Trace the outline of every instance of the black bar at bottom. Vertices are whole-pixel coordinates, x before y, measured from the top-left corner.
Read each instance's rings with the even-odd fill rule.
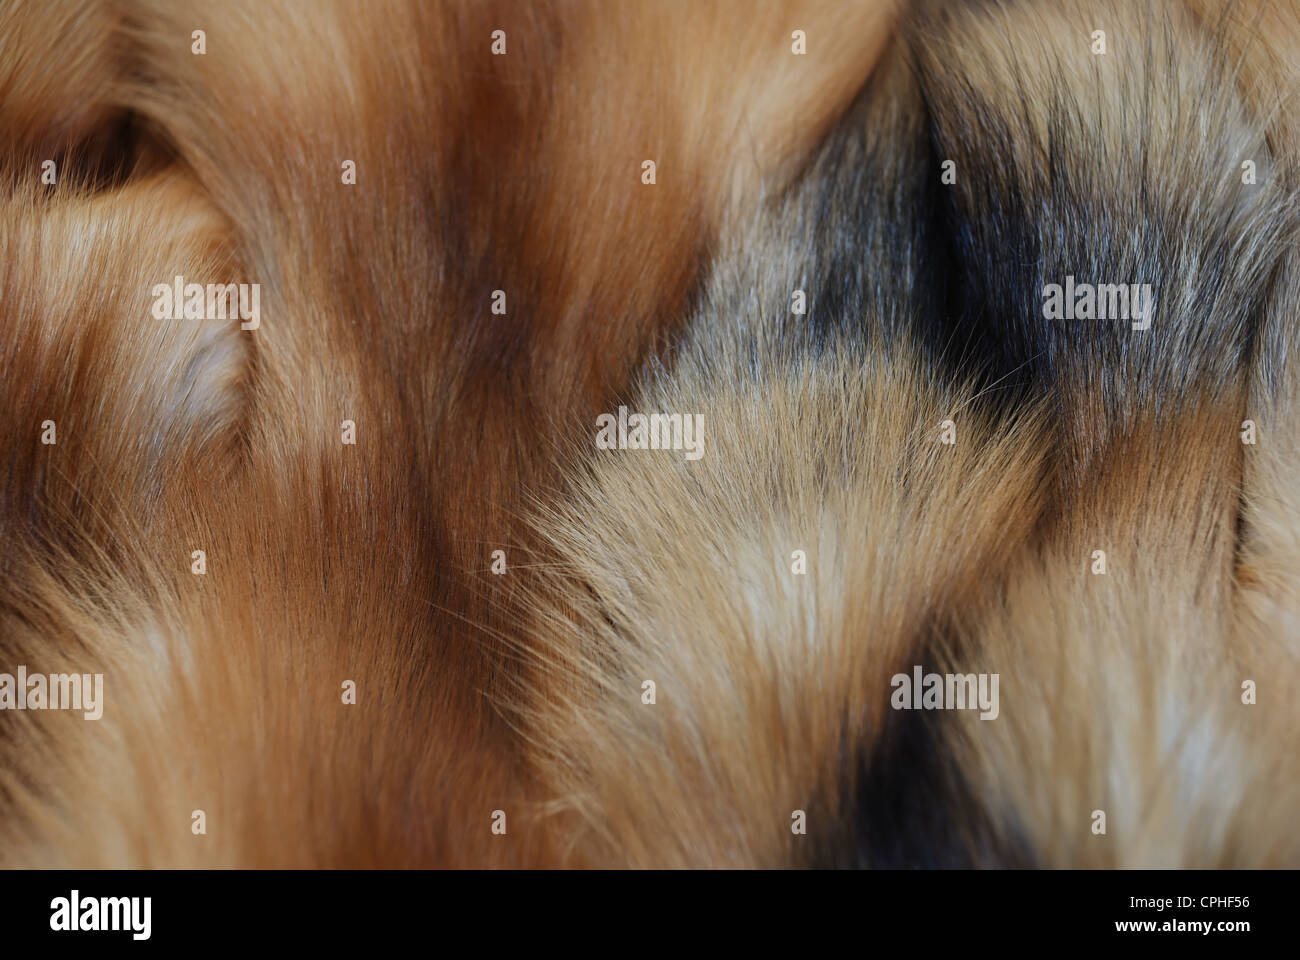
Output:
[[[841,949],[835,941],[847,936],[850,950],[911,943],[919,952],[933,946],[992,946],[1047,943],[1186,946],[1199,942],[1219,950],[1286,937],[1296,922],[1297,872],[1155,871],[659,872],[57,871],[0,871],[0,936],[6,946],[184,946],[278,945],[326,948],[408,942],[458,953],[517,942],[522,947],[561,949],[580,945],[635,952],[753,942],[768,949],[792,942],[809,953]]]

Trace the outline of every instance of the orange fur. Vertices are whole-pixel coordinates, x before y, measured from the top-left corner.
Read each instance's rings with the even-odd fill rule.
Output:
[[[504,583],[486,572],[493,548],[521,558],[530,544],[520,530],[527,494],[551,482],[559,426],[610,401],[646,354],[663,348],[726,204],[789,173],[865,77],[888,24],[884,2],[843,9],[828,3],[787,4],[737,32],[739,6],[612,9],[597,2],[543,10],[472,3],[182,4],[134,1],[83,8],[100,27],[85,74],[11,102],[22,118],[42,114],[42,97],[136,110],[145,142],[126,151],[170,155],[220,214],[220,259],[175,266],[163,255],[176,230],[160,229],[157,259],[137,250],[146,226],[93,218],[119,247],[110,262],[85,266],[85,325],[68,331],[122,386],[101,385],[124,409],[106,410],[90,363],[68,381],[55,378],[68,339],[33,354],[31,322],[55,297],[16,268],[11,275],[27,301],[5,301],[15,381],[38,383],[62,400],[70,477],[39,490],[55,545],[24,562],[4,596],[15,651],[35,660],[62,636],[103,657],[116,718],[77,736],[58,772],[43,777],[15,739],[20,800],[8,822],[30,839],[5,848],[12,863],[313,865],[546,863],[550,842],[536,832],[504,845],[483,829],[493,808],[526,809],[528,766],[497,702],[513,688],[520,665],[500,639],[515,620],[514,583],[530,576],[524,564]],[[255,332],[222,330],[219,349],[176,343],[175,361],[213,393],[180,397],[152,345],[120,334],[144,313],[136,295],[182,271],[207,281],[261,283],[263,326]],[[802,71],[789,67],[786,15],[824,40]],[[86,136],[104,117],[89,108],[18,140]],[[145,435],[162,451],[187,451],[166,474],[149,474]],[[214,824],[208,842],[197,845],[186,829],[191,808],[205,808]],[[135,197],[133,185],[106,202],[186,210],[178,199]],[[141,412],[129,406],[134,383],[166,400]],[[509,56],[490,57],[490,31],[508,31]],[[104,282],[133,284],[125,304],[104,297]],[[107,482],[142,497],[108,508]],[[342,680],[357,680],[357,708],[339,704]],[[13,421],[25,447],[35,425],[36,410]],[[205,548],[210,573],[192,576],[188,556]],[[655,187],[639,183],[642,159],[660,164]],[[27,243],[34,219],[14,216],[15,243]],[[338,443],[343,419],[357,423],[357,446]],[[488,311],[494,288],[508,292],[506,316]],[[191,30],[206,30],[207,54],[189,52]],[[356,186],[341,184],[342,161],[356,161]],[[39,73],[23,61],[14,76],[29,84]],[[28,24],[37,12],[16,7],[6,15]],[[74,585],[60,579],[71,565],[85,564]],[[49,803],[80,790],[95,801]]]
[[[103,672],[104,719],[58,711],[0,712],[0,866],[206,867],[971,865],[1194,866],[1294,865],[1300,718],[1287,696],[1300,680],[1300,436],[1297,65],[1300,13],[1282,0],[1104,0],[716,2],[397,0],[71,0],[54,8],[0,1],[0,670]],[[1154,284],[1159,310],[1150,330],[1045,319],[1040,288],[1068,272]],[[890,678],[913,667],[1001,673],[999,718],[892,712]],[[596,448],[594,418],[618,408],[704,416],[706,455]],[[150,290],[175,278],[261,285],[261,325],[155,318]],[[1087,50],[1098,25],[1109,32],[1104,58]],[[1258,445],[1238,442],[1245,418],[1258,422]],[[508,812],[508,836],[490,832],[493,810]],[[1258,682],[1259,703],[1241,703],[1242,680]]]

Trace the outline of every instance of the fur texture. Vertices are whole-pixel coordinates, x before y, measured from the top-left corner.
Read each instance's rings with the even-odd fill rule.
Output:
[[[104,673],[104,719],[59,711],[0,711],[0,864],[7,866],[779,866],[784,865],[1295,866],[1300,672],[1300,432],[1297,79],[1300,15],[1287,0],[994,2],[701,4],[84,0],[43,8],[0,2],[0,451],[0,671]],[[891,678],[914,667],[1001,675],[1000,715],[891,710]],[[174,278],[261,285],[261,324],[153,318],[150,289]],[[1043,289],[1069,274],[1081,282],[1150,284],[1153,323],[1045,319]],[[704,452],[596,448],[596,416],[618,410],[702,416]]]
[[[1294,187],[1274,167],[1262,119],[1239,98],[1232,58],[1216,33],[1207,34],[1177,5],[1030,8],[1013,4],[947,18],[918,42],[940,150],[992,175],[959,180],[951,208],[970,312],[1000,333],[1008,355],[1056,410],[1057,477],[1041,540],[975,633],[980,662],[1005,663],[1018,708],[1005,724],[963,725],[962,759],[1009,835],[1027,838],[1032,863],[1163,867],[1295,863],[1283,826],[1296,802],[1287,737],[1259,734],[1292,712],[1280,706],[1252,711],[1241,702],[1241,681],[1267,675],[1285,691],[1289,683],[1234,640],[1238,514],[1246,447],[1238,436],[1247,412],[1252,349],[1261,320],[1275,303],[1276,279],[1295,240]],[[1069,274],[1094,282],[1150,282],[1157,302],[1149,330],[1115,322],[1043,321],[1041,290]],[[1079,57],[1073,39],[1102,19],[1114,39],[1106,56]],[[1110,811],[1107,843],[1078,828],[1095,810]],[[1243,184],[1242,163],[1250,158],[1267,172],[1255,184]],[[1107,576],[1089,574],[1093,550],[1106,552]],[[1013,25],[1025,38],[1014,53],[999,41]],[[1268,786],[1281,762],[1287,770],[1281,790]]]

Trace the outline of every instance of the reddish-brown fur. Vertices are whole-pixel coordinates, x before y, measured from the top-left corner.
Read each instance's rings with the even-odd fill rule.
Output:
[[[55,299],[12,262],[5,320],[9,383],[30,383],[58,398],[59,445],[36,447],[42,404],[13,408],[12,441],[22,452],[5,521],[27,530],[33,549],[14,562],[4,599],[10,651],[33,662],[72,638],[104,669],[115,708],[100,727],[67,726],[65,757],[55,775],[14,736],[6,830],[25,839],[4,846],[10,863],[323,865],[549,863],[548,842],[521,828],[507,845],[486,831],[492,809],[529,812],[520,740],[500,714],[522,668],[499,638],[515,626],[514,585],[530,577],[522,561],[505,580],[487,573],[494,548],[518,562],[532,555],[523,520],[531,496],[552,486],[559,425],[584,418],[625,390],[630,371],[672,333],[726,204],[788,175],[867,74],[886,25],[886,5],[787,4],[748,24],[740,5],[487,5],[475,3],[176,4],[129,1],[77,7],[76,22],[100,24],[77,73],[53,73],[65,87],[40,88],[40,69],[17,61],[4,111],[20,196],[6,211],[15,247],[43,228],[43,192],[112,234],[94,262],[68,267],[87,298],[46,354],[30,349]],[[216,424],[152,423],[128,404],[132,390],[167,389],[152,351],[126,333],[148,318],[145,291],[181,271],[190,279],[262,283],[262,328],[224,331],[220,357],[180,344],[178,358],[215,382],[199,406]],[[72,147],[103,135],[128,155],[172,154],[170,180],[202,205],[218,260],[195,263],[168,255],[184,227],[122,225],[96,212],[115,202],[137,218],[184,207],[164,193],[76,194],[71,169],[52,191],[27,187],[46,144]],[[110,138],[113,108],[136,110],[143,144]],[[789,66],[790,28],[822,36],[819,55]],[[65,380],[56,373],[77,352],[107,365],[108,380],[87,365]],[[145,435],[162,441],[166,469],[139,461]],[[202,842],[189,835],[190,810],[204,808],[211,824]],[[40,11],[17,5],[4,15],[27,30]],[[507,30],[508,56],[490,56],[491,30]],[[191,550],[207,550],[209,573],[190,574]],[[109,284],[132,280],[125,303],[104,297]],[[357,681],[357,706],[339,703],[343,680]],[[357,446],[339,443],[343,419],[356,421]],[[206,30],[207,54],[191,54],[191,30]],[[643,159],[659,164],[655,186],[640,183]],[[493,289],[507,291],[506,315],[489,312]],[[356,185],[341,184],[342,161],[356,161]],[[15,34],[29,58],[46,49]],[[128,405],[114,416],[100,397]]]

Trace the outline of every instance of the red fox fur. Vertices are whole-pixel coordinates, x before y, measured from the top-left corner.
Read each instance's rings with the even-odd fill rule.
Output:
[[[0,0],[0,865],[121,867],[980,866],[1297,866],[1300,719],[1300,326],[1300,8],[1290,0],[1142,0],[607,2],[77,0],[56,6]],[[1067,279],[1148,287],[1151,325],[1049,316],[1043,291]],[[915,669],[1001,677],[996,710],[902,710],[893,686]],[[6,707],[3,676],[102,673],[104,714]],[[259,318],[159,316],[154,290],[183,283],[259,285]],[[700,424],[700,456],[627,444],[627,413]],[[597,442],[599,419],[621,411],[618,449]]]

